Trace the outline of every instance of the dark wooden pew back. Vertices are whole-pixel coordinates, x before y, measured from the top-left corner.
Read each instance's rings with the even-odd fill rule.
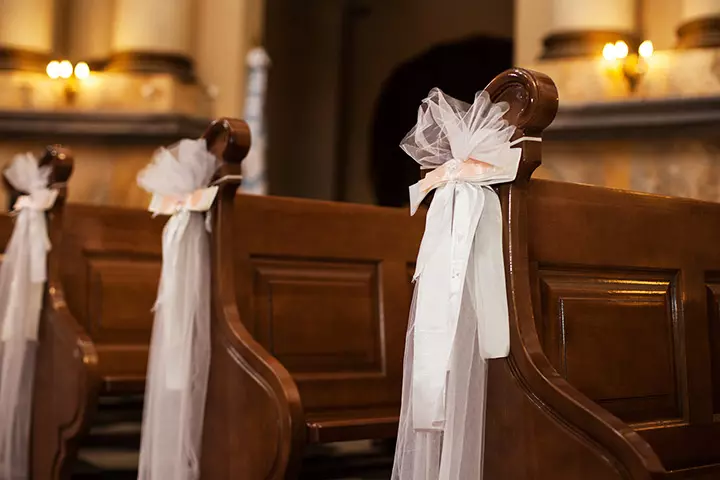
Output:
[[[485,462],[485,478],[572,480],[690,478],[720,478],[716,385],[718,338],[714,324],[719,310],[715,294],[720,255],[716,245],[720,232],[720,205],[585,186],[530,180],[531,173],[540,163],[540,144],[525,144],[518,179],[499,188],[504,211],[504,234],[511,333],[511,357],[490,362]],[[537,134],[552,120],[558,95],[548,77],[518,70],[497,79],[489,88],[494,99],[508,98],[508,83],[525,92],[507,117],[521,128],[517,135]]]
[[[717,327],[720,260],[720,205],[571,185],[537,182],[532,182],[528,197],[529,247],[536,324],[543,349],[554,368],[578,390],[641,433],[658,454],[666,468],[672,470],[710,463],[720,463],[720,401],[720,332]]]
[[[147,211],[105,207],[72,205],[67,208],[61,267],[68,305],[94,342],[99,358],[99,366],[105,392],[143,392],[153,316],[152,309],[156,297],[161,265],[161,238],[164,218],[152,218]]]
[[[256,340],[286,367],[298,386],[308,423],[319,423],[312,431],[313,440],[322,442],[349,439],[355,435],[351,429],[332,429],[333,421],[351,422],[356,417],[359,428],[366,427],[362,419],[393,418],[383,436],[395,436],[402,377],[402,360],[408,312],[412,294],[411,282],[418,245],[424,222],[422,217],[410,218],[405,210],[278,198],[262,198],[240,195],[235,203],[237,239],[234,246],[241,316]]]

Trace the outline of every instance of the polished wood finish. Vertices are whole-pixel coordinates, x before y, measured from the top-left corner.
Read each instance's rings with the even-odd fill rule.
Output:
[[[300,473],[305,444],[346,440],[393,437],[397,431],[405,333],[412,292],[411,275],[424,224],[422,215],[411,219],[404,210],[292,199],[235,195],[238,178],[223,181],[213,217],[213,349],[202,458],[202,477],[210,479],[271,479],[294,478]],[[226,166],[229,173],[239,174],[240,155]],[[228,126],[230,138],[243,136],[242,125]]]
[[[511,357],[490,361],[485,466],[487,479],[601,479],[718,478],[720,472],[719,428],[714,407],[713,365],[717,365],[713,336],[714,281],[720,259],[714,240],[720,236],[720,205],[584,186],[530,180],[531,172],[540,164],[540,144],[525,144],[520,172],[514,183],[499,188],[504,214],[504,234],[511,327]],[[507,117],[521,128],[517,135],[537,134],[551,121],[558,96],[550,80],[538,74],[516,72],[514,81],[529,92],[525,107]],[[493,99],[507,99],[507,77],[489,87]]]
[[[152,219],[147,212],[114,208],[70,205],[61,210],[65,196],[51,213],[51,230],[53,249],[49,256],[49,301],[53,308],[44,312],[41,320],[33,418],[33,451],[32,460],[33,478],[39,480],[65,480],[71,478],[76,462],[79,443],[87,435],[96,415],[96,407],[101,396],[143,392],[149,343],[152,324],[152,308],[156,294],[161,262],[160,244],[162,221]]]
[[[720,420],[719,354],[720,255],[715,244],[720,235],[720,205],[530,179],[541,160],[541,143],[525,142],[517,180],[497,188],[503,208],[511,346],[509,358],[490,361],[484,478],[522,480],[707,479],[720,477]],[[203,478],[291,479],[297,477],[306,445],[317,442],[382,437],[396,429],[404,330],[410,298],[412,264],[423,227],[423,218],[408,218],[405,211],[277,198],[233,197],[237,183],[224,183],[214,214],[213,267],[213,358],[204,437]],[[558,109],[557,91],[549,77],[524,70],[510,70],[487,86],[493,100],[511,104],[507,119],[518,127],[516,137],[541,136]]]
[[[153,316],[152,309],[156,298],[161,266],[161,236],[164,223],[162,218],[153,218],[147,211],[80,205],[71,205],[65,223],[65,241],[63,245],[62,278],[65,288],[68,305],[92,340],[98,354],[103,393],[143,393]]]
[[[87,337],[83,335],[78,323],[66,306],[63,287],[59,277],[59,252],[63,243],[63,221],[67,191],[67,183],[73,170],[73,159],[70,150],[57,144],[47,148],[39,163],[51,166],[50,185],[59,191],[57,201],[48,213],[48,232],[54,249],[48,253],[48,280],[41,314],[33,404],[32,459],[32,477],[39,479],[67,478],[66,458],[73,456],[77,448],[74,437],[89,426],[84,421],[85,414],[93,408],[92,393],[97,387],[96,365],[97,355]],[[10,231],[12,227],[10,217],[3,215],[1,224]],[[52,383],[52,374],[63,377],[62,385]],[[10,197],[15,197],[26,192],[13,191],[11,187]],[[2,238],[7,243],[8,238]]]

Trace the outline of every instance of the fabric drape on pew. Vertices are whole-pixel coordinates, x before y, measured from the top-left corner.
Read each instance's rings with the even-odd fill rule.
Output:
[[[29,443],[33,384],[39,325],[46,274],[47,253],[50,248],[45,211],[53,206],[58,192],[47,188],[52,166],[39,167],[37,159],[30,153],[16,156],[10,166],[4,173],[6,179],[16,190],[30,194],[19,197],[14,207],[17,214],[13,231],[0,268],[0,478],[4,480],[23,480],[29,478]]]
[[[540,139],[526,138],[510,142],[516,128],[502,119],[509,109],[506,103],[493,104],[486,92],[479,92],[472,105],[451,98],[435,88],[420,106],[417,124],[402,142],[401,147],[424,168],[435,169],[410,188],[411,214],[415,212],[426,195],[436,188],[428,213],[414,277],[416,284],[406,340],[402,407],[392,480],[477,480],[482,478],[487,365],[487,359],[507,356],[509,352],[509,325],[502,241],[502,214],[499,198],[490,185],[513,181],[517,173],[521,151],[513,146],[521,141]]]
[[[138,175],[138,185],[154,195],[149,209],[155,214],[171,215],[164,229],[162,239],[163,261],[152,335],[145,399],[139,473],[139,480],[194,480],[199,478],[201,441],[210,358],[210,285],[209,242],[204,212],[209,210],[217,191],[216,187],[206,188],[217,168],[218,160],[207,150],[205,140],[184,140],[169,149],[160,149],[149,166]]]

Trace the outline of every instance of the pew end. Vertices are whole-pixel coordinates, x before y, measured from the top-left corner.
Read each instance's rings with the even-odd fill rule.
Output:
[[[242,120],[224,118],[213,122],[205,134],[209,149],[222,162],[215,176],[215,183],[220,189],[212,213],[211,263],[212,271],[212,357],[204,428],[201,470],[203,478],[234,478],[235,472],[242,472],[242,478],[283,478],[285,471],[299,473],[301,454],[292,446],[304,442],[304,424],[302,420],[302,408],[297,388],[289,373],[248,331],[238,309],[234,254],[237,239],[233,230],[236,223],[235,204],[236,191],[241,181],[241,163],[249,151],[250,135],[248,125]],[[247,447],[240,450],[234,447],[241,443]],[[247,441],[254,438],[263,441]]]
[[[90,426],[84,420],[88,412],[94,409],[93,393],[98,388],[97,363],[97,354],[87,333],[67,308],[64,290],[59,271],[59,259],[63,236],[63,223],[67,186],[73,172],[73,155],[69,148],[58,145],[47,146],[39,161],[40,166],[51,165],[49,188],[58,189],[58,198],[48,214],[48,233],[53,249],[48,253],[46,290],[41,314],[34,386],[32,422],[31,469],[32,478],[50,480],[69,478],[70,472],[67,459],[72,457],[77,448],[76,438]],[[17,191],[4,178],[4,182],[11,199],[11,209],[17,196],[29,193]]]

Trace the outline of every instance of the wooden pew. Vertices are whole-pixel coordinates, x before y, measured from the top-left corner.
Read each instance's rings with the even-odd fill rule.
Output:
[[[67,183],[73,171],[73,158],[70,150],[59,145],[48,146],[38,162],[42,166],[51,165],[50,185],[59,191],[56,202],[48,213],[48,233],[53,248],[48,254],[48,276],[41,314],[40,327],[40,338],[55,337],[53,349],[38,348],[37,364],[50,364],[54,368],[68,373],[64,383],[68,389],[65,393],[72,396],[94,388],[94,367],[96,363],[96,357],[94,349],[76,329],[77,322],[67,308],[61,283],[59,279],[59,261],[62,242],[62,230],[67,192]],[[36,374],[33,402],[33,421],[43,426],[48,410],[53,409],[57,417],[63,420],[64,432],[84,428],[67,409],[67,403],[52,391],[43,390],[43,377]],[[31,454],[33,458],[38,448],[43,449],[59,440],[58,436],[45,436],[40,432],[34,430],[32,436]],[[5,250],[13,229],[13,220],[11,214],[2,214],[0,218],[0,243]],[[9,195],[9,207],[13,206],[15,198],[28,193],[15,190],[3,177],[3,182]],[[32,471],[33,478],[51,478],[41,467]],[[68,444],[67,449],[72,450],[75,446]],[[49,324],[55,327],[51,330],[47,328]],[[83,364],[82,372],[78,367]]]
[[[64,311],[73,315],[44,317],[41,324],[33,430],[33,479],[68,479],[78,472],[78,448],[120,447],[138,450],[146,367],[152,321],[152,311],[160,273],[162,220],[153,220],[147,211],[83,205],[68,205],[65,210],[63,230],[56,229],[50,286]],[[102,429],[109,424],[129,422],[137,424],[135,431],[109,435]]]
[[[301,470],[305,445],[364,439],[392,438],[397,434],[405,333],[412,294],[411,278],[425,220],[420,216],[411,219],[406,210],[273,197],[234,196],[239,181],[223,181],[213,216],[213,348],[202,457],[202,479],[270,479],[295,478]],[[248,142],[244,124],[218,124],[208,135],[228,135],[243,146]],[[242,147],[227,155],[224,175],[239,175]]]
[[[486,480],[720,479],[720,326],[720,205],[531,179],[541,160],[541,144],[526,141],[517,180],[497,188],[502,201],[511,335],[511,356],[490,362],[485,462]],[[236,184],[224,181],[214,214],[213,267],[213,351],[203,450],[203,479],[286,479],[298,476],[305,447],[316,443],[393,435],[397,419],[403,339],[411,289],[409,280],[422,229],[422,218],[410,219],[405,211],[287,199],[239,197],[233,201]],[[488,85],[492,99],[511,103],[507,119],[519,127],[516,136],[539,136],[554,118],[559,98],[550,78],[524,70],[510,70]],[[230,165],[227,171],[238,174],[238,165]]]
[[[490,364],[486,473],[491,478],[615,479],[686,478],[720,478],[720,387],[717,284],[720,256],[716,243],[720,236],[720,205],[577,185],[530,180],[531,173],[540,163],[540,146],[527,145],[517,181],[500,189],[504,210],[506,255],[511,323],[511,358]],[[517,118],[525,135],[535,135],[552,121],[557,95],[549,78],[517,71],[512,89],[504,86],[512,77],[490,85],[495,98],[506,99],[524,91],[527,107]]]
[[[526,144],[518,179],[499,189],[504,211],[504,235],[511,328],[511,357],[490,363],[485,472],[488,479],[594,479],[720,478],[720,387],[717,286],[720,253],[715,244],[720,237],[720,205],[585,186],[530,180],[532,172],[540,165],[540,144]],[[518,135],[537,135],[553,120],[558,95],[549,77],[517,70],[495,80],[489,88],[493,98],[521,104],[509,113],[509,120],[521,126]]]

